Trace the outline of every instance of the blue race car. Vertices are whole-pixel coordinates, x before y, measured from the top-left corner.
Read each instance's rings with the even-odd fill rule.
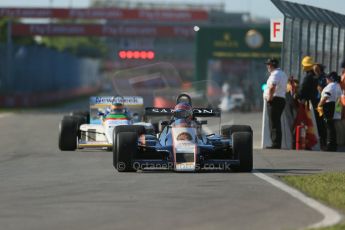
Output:
[[[221,134],[206,134],[204,126],[207,125],[207,121],[199,119],[204,118],[218,118],[222,115],[220,109],[206,108],[193,108],[190,96],[186,94],[181,94],[177,97],[175,108],[157,108],[151,107],[145,109],[146,116],[171,116],[170,120],[162,122],[163,130],[156,135],[152,134],[147,134],[144,126],[136,125],[116,126],[114,130],[113,141],[113,164],[117,171],[122,172],[135,171],[145,169],[168,169],[176,171],[190,171],[194,172],[204,169],[217,169],[230,170],[244,172],[250,172],[253,168],[253,135],[251,127],[243,125],[221,126]]]

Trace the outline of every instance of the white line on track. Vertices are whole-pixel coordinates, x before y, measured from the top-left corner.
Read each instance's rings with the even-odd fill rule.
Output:
[[[336,211],[305,195],[299,191],[291,187],[290,187],[283,183],[256,170],[255,171],[254,169],[252,174],[269,183],[283,191],[287,193],[293,197],[299,200],[308,206],[312,208],[320,213],[324,216],[323,220],[320,221],[309,226],[307,227],[312,228],[327,227],[336,224],[340,222],[342,218],[342,216]]]

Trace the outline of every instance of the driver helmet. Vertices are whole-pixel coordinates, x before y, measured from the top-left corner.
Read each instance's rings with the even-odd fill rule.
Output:
[[[125,113],[126,111],[126,109],[125,109],[123,104],[121,103],[116,102],[117,103],[113,103],[111,106],[111,112],[114,113]]]
[[[185,127],[191,127],[191,125],[192,125],[190,120],[188,119],[177,119],[173,122],[172,126],[175,127],[179,128],[183,127],[187,128]]]
[[[175,107],[173,113],[174,118],[179,119],[192,119],[193,112],[192,108],[190,104],[185,102],[180,102],[182,103],[178,103]]]

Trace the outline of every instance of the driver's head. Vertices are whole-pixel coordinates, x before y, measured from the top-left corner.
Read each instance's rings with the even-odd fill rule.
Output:
[[[177,119],[173,122],[172,126],[175,127],[181,128],[182,127],[191,127],[191,123],[190,119],[186,119],[182,118],[184,119]]]
[[[121,103],[113,103],[111,106],[111,112],[116,113],[125,113],[125,109],[123,104]]]
[[[176,105],[174,109],[173,116],[177,119],[192,119],[193,111],[192,112],[192,107],[186,102],[181,102]]]

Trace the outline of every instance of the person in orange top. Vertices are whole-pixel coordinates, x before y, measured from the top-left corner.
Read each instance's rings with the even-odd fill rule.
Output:
[[[345,60],[343,60],[341,64],[342,71],[341,76],[340,85],[342,92],[342,99],[341,97],[343,107],[342,108],[342,114],[341,119],[344,120],[345,120]]]

